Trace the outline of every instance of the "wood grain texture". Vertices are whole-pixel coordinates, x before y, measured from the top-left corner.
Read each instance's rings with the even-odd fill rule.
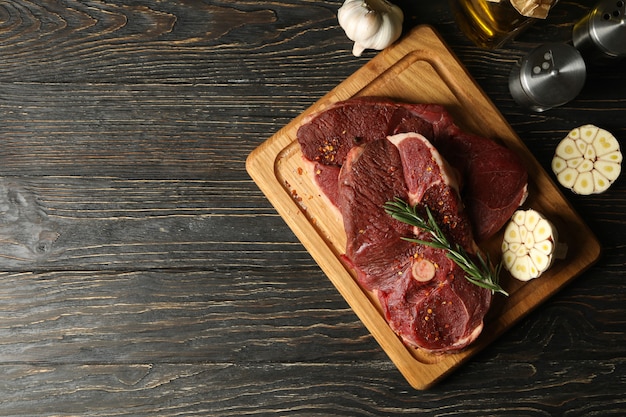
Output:
[[[620,416],[626,413],[624,347],[625,194],[623,177],[603,196],[567,196],[601,240],[603,255],[598,264],[432,390],[417,393],[406,382],[245,172],[245,159],[251,151],[374,56],[372,51],[357,59],[350,54],[351,44],[336,23],[336,11],[342,1],[126,1],[17,0],[0,3],[0,326],[0,416],[240,416],[244,415],[361,416],[385,415]],[[397,1],[405,9],[407,29],[418,24],[433,24],[545,168],[556,144],[570,128],[589,121],[610,129],[621,141],[626,135],[623,75],[626,61],[589,71],[586,87],[574,102],[542,114],[527,114],[511,101],[506,82],[512,64],[533,47],[547,40],[568,40],[572,25],[596,3],[561,1],[548,21],[538,23],[516,41],[497,51],[481,51],[470,44],[457,29],[446,2]]]

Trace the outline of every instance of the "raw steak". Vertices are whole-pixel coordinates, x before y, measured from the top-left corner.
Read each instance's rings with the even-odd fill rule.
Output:
[[[463,181],[462,193],[467,212],[473,226],[476,240],[482,241],[490,237],[507,222],[514,211],[526,198],[527,172],[515,153],[489,139],[465,133],[454,124],[450,115],[442,106],[434,104],[414,104],[398,103],[384,98],[368,97],[360,97],[333,104],[327,109],[310,117],[298,130],[297,135],[304,158],[317,165],[313,171],[326,174],[317,178],[320,187],[332,202],[336,203],[336,186],[333,182],[333,176],[343,164],[352,147],[400,133],[417,132],[425,136],[458,171]]]
[[[346,260],[357,273],[357,279],[363,287],[377,294],[389,325],[407,344],[431,352],[449,352],[462,349],[478,337],[482,329],[483,318],[490,306],[491,292],[467,282],[462,269],[447,257],[445,251],[406,241],[402,237],[430,238],[425,232],[395,220],[385,213],[382,205],[398,197],[423,210],[428,206],[441,228],[450,241],[458,242],[470,253],[474,253],[476,246],[473,240],[470,223],[464,212],[458,189],[456,173],[422,135],[411,133],[395,135],[381,140],[373,140],[350,149],[339,174],[338,200],[347,236]]]

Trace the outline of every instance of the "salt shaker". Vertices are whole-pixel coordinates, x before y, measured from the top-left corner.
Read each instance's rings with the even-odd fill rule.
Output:
[[[573,34],[573,44],[582,54],[588,64],[603,64],[626,56],[626,2],[622,0],[602,0],[590,13],[574,25]]]
[[[573,46],[563,43],[548,43],[535,48],[512,69],[509,79],[509,89],[515,101],[521,106],[537,112],[541,112],[564,104],[575,98],[581,91],[586,79],[586,65],[580,53]]]

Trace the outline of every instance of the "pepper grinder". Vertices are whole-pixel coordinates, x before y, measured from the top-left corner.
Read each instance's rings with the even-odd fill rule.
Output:
[[[603,64],[626,56],[626,2],[622,0],[602,0],[591,12],[574,25],[573,32],[573,44],[582,54],[588,64]]]
[[[583,88],[586,78],[586,68],[584,60],[578,50],[572,46],[564,43],[547,43],[534,49],[512,68],[509,79],[509,86],[510,92],[516,102],[521,106],[537,112],[541,112],[564,104],[575,98]]]

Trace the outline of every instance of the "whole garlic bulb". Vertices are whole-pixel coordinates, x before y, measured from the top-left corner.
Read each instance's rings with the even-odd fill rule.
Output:
[[[352,53],[356,56],[360,56],[365,49],[370,49],[381,50],[392,44],[399,38],[402,32],[402,25],[404,16],[402,10],[397,6],[385,0],[346,0],[338,11],[338,20],[340,25],[344,30],[349,39],[355,42]]]

